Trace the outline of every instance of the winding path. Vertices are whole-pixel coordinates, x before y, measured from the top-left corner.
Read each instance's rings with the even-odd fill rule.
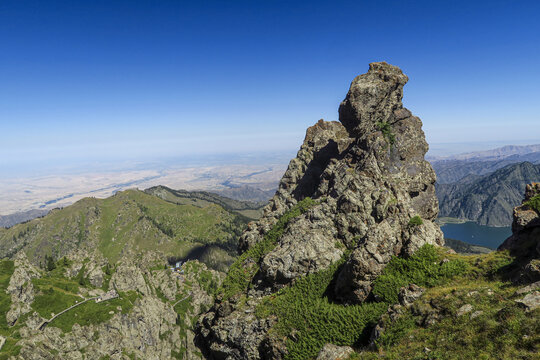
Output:
[[[80,305],[92,300],[96,300],[102,296],[96,296],[94,297],[88,298],[65,309],[59,313],[54,315],[51,319],[43,321],[39,326],[38,328],[39,330],[43,330],[47,325],[59,316],[72,309]],[[118,297],[118,296],[115,297],[103,300],[101,301],[106,301]]]
[[[192,296],[192,293],[189,294],[185,297],[175,302],[172,306],[173,308],[179,303],[187,299],[191,296]]]

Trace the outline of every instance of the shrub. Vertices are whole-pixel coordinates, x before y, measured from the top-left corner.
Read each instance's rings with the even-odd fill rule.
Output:
[[[295,360],[315,358],[320,349],[327,343],[332,343],[338,345],[356,345],[365,341],[369,336],[365,330],[373,326],[378,319],[386,310],[388,305],[384,303],[367,303],[347,306],[332,302],[325,294],[343,261],[343,260],[328,268],[300,279],[291,286],[282,290],[275,295],[267,297],[256,309],[256,315],[263,318],[273,315],[279,319],[272,331],[276,332],[279,337],[286,337],[293,332],[297,334],[294,340],[290,337],[287,341],[288,354],[285,358]]]
[[[540,214],[540,194],[538,194],[536,195],[525,202],[525,204]]]
[[[392,131],[391,125],[389,123],[380,121],[376,123],[378,130],[382,132],[387,141],[392,145],[395,143],[395,139],[396,139],[395,135]]]
[[[410,219],[408,223],[409,227],[419,226],[423,224],[423,221],[421,217],[417,215]]]
[[[416,319],[410,314],[406,314],[399,318],[394,322],[387,326],[385,330],[376,342],[377,346],[380,347],[386,348],[397,342],[410,330],[416,328]]]
[[[444,263],[440,262],[439,256],[435,247],[432,245],[425,245],[409,258],[403,258],[395,257],[391,260],[382,273],[373,283],[373,294],[380,300],[385,302],[394,303],[398,301],[398,297],[399,289],[412,283],[421,286],[430,287],[441,284],[456,275],[464,273],[467,266],[465,262],[461,260],[454,260]]]
[[[285,230],[289,222],[294,218],[304,213],[317,203],[309,197],[299,202],[282,216],[270,231],[264,236],[263,240],[254,245],[246,251],[232,264],[219,292],[223,297],[224,301],[230,298],[234,295],[243,292],[247,289],[252,278],[255,274],[258,268],[258,264],[262,258],[272,250],[276,245],[278,240]]]
[[[51,256],[45,255],[46,269],[47,271],[51,271],[55,269],[56,267],[56,265],[53,257]]]

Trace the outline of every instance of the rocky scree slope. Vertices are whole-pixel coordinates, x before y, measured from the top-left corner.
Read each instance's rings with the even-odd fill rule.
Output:
[[[443,234],[433,222],[438,213],[438,203],[435,194],[435,173],[424,157],[428,149],[420,120],[402,105],[403,87],[409,78],[397,67],[382,62],[370,64],[368,73],[356,77],[339,109],[340,122],[326,122],[321,120],[307,130],[305,139],[296,157],[291,161],[275,195],[264,210],[263,216],[257,223],[251,223],[240,239],[240,250],[244,252],[231,268],[213,308],[198,322],[198,345],[212,359],[255,359],[287,357],[288,350],[284,340],[273,335],[273,327],[279,319],[256,315],[257,306],[263,301],[309,277],[331,269],[333,279],[324,294],[340,304],[360,304],[370,296],[373,282],[393,257],[410,255],[425,244],[443,245]]]

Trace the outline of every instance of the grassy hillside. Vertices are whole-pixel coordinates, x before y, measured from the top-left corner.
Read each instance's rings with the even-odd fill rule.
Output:
[[[192,205],[200,207],[204,207],[210,204],[217,204],[225,209],[246,217],[252,220],[257,219],[262,215],[262,209],[267,202],[259,202],[255,203],[247,201],[240,201],[225,197],[214,193],[202,191],[195,191],[175,190],[162,186],[157,186],[145,190],[146,193],[151,194],[173,203],[187,205]]]
[[[137,190],[128,190],[106,199],[85,198],[66,208],[53,211],[44,217],[0,231],[0,257],[10,257],[23,248],[33,263],[43,263],[46,254],[58,259],[75,249],[79,248],[91,251],[97,248],[112,264],[128,253],[141,253],[147,250],[159,251],[168,256],[183,257],[194,249],[209,244],[215,244],[227,248],[235,248],[235,240],[249,219],[226,210],[222,207],[211,202],[203,204],[176,204]]]
[[[314,359],[325,344],[330,343],[342,346],[351,346],[357,350],[349,360],[371,359],[537,359],[540,348],[540,309],[529,311],[518,303],[528,292],[521,286],[516,286],[509,281],[509,276],[515,267],[515,259],[506,252],[496,252],[471,256],[451,254],[442,248],[426,245],[409,258],[394,258],[374,283],[371,300],[358,305],[346,305],[335,302],[330,295],[339,262],[327,269],[304,277],[275,294],[264,297],[257,307],[256,314],[260,319],[270,318],[276,320],[270,332],[275,342],[284,342],[287,349],[286,359]],[[410,306],[397,305],[399,289],[410,284],[415,284],[425,289],[424,294]],[[382,320],[383,328],[382,334],[369,349],[371,330]],[[390,305],[395,310],[390,317],[386,312]]]
[[[529,310],[518,303],[530,290],[509,282],[507,276],[514,266],[514,259],[506,252],[493,252],[489,254],[469,256],[446,254],[447,259],[462,261],[467,264],[467,270],[445,284],[428,288],[421,298],[408,308],[404,308],[400,315],[392,321],[385,317],[386,329],[376,344],[376,350],[360,351],[352,356],[349,360],[370,359],[538,359],[540,348],[540,309]]]

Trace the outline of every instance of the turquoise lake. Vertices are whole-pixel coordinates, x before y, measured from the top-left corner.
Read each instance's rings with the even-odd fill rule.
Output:
[[[460,224],[446,224],[440,227],[445,237],[463,241],[472,244],[487,247],[495,250],[503,241],[511,235],[511,227],[492,227],[479,225],[474,222],[467,222]]]

